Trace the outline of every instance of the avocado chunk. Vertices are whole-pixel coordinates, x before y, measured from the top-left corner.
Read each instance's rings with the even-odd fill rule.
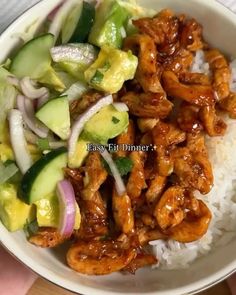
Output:
[[[125,8],[120,6],[116,0],[104,0],[99,6],[96,12],[95,17],[95,21],[90,33],[89,38],[89,42],[101,48],[104,45],[108,45],[113,46],[119,48],[122,46],[122,39],[123,41],[122,33],[122,29],[128,20],[129,14]]]
[[[70,134],[70,121],[69,102],[66,96],[62,96],[64,97],[55,98],[50,100],[40,108],[36,114],[36,117],[43,123],[51,130],[62,139],[64,140],[68,139],[68,138]]]
[[[36,202],[35,201],[36,209],[36,216],[39,227],[50,227],[57,228],[59,224],[59,204],[58,199],[56,195],[52,194],[46,198],[40,200]],[[74,229],[79,229],[81,220],[80,211],[79,207],[76,203],[76,215]]]
[[[114,138],[125,131],[128,126],[129,122],[129,117],[127,112],[120,112],[115,109],[112,105],[110,105],[103,108],[88,121],[85,125],[83,132],[81,136],[93,142],[102,144],[106,144],[108,140]]]
[[[45,73],[43,76],[38,79],[38,83],[39,82],[45,85],[50,88],[52,88],[59,92],[63,92],[66,88],[66,87],[60,76],[58,74],[53,68],[54,67],[50,67]]]
[[[131,51],[127,52],[108,46],[103,46],[99,54],[98,58],[84,73],[86,81],[94,88],[98,90],[106,92],[112,94],[118,92],[122,87],[124,82],[127,80],[133,79],[137,68],[138,62],[138,58],[131,53]]]
[[[87,140],[82,138],[79,138],[77,142],[75,151],[73,155],[68,157],[68,166],[71,168],[79,168],[83,163],[87,156],[89,152],[88,151],[87,144],[88,144],[91,142]]]
[[[26,204],[19,199],[17,197],[17,189],[15,185],[7,183],[0,185],[0,219],[5,227],[10,231],[13,232],[22,229],[28,220],[32,221],[34,217],[34,212],[33,207]]]

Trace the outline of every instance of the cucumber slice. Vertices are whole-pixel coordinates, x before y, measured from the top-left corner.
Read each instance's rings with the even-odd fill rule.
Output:
[[[64,178],[63,168],[67,165],[67,149],[63,147],[56,150],[52,151],[41,158],[27,171],[23,177],[20,188],[20,194],[23,199],[26,203],[31,204],[46,197],[50,195],[55,191],[57,182]]]
[[[46,34],[33,39],[25,44],[17,53],[13,59],[10,68],[10,72],[14,75],[20,78],[27,76],[33,79],[38,79],[44,75],[49,69],[51,64],[50,48],[52,48],[54,44],[54,36],[51,34]]]
[[[75,31],[77,25],[81,16],[83,5],[82,1],[81,3],[80,1],[79,3],[75,5],[67,17],[63,26],[62,29],[61,35],[61,39],[63,44],[68,43],[72,36]]]
[[[95,16],[95,6],[90,3],[84,1],[83,4],[82,11],[80,17],[73,34],[69,41],[70,42],[80,42],[82,43],[86,41],[94,22]]]
[[[62,96],[64,97],[61,97],[50,100],[40,108],[36,114],[36,117],[43,123],[51,130],[62,139],[64,140],[68,139],[68,138],[70,134],[70,121],[69,102],[67,98],[67,96]]]

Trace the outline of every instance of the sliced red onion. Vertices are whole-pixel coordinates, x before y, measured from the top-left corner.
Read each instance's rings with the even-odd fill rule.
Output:
[[[49,95],[46,95],[45,93],[45,95],[39,98],[38,97],[37,105],[37,109],[41,108],[47,101],[48,103],[49,97]]]
[[[49,28],[49,33],[53,34],[55,38],[55,42],[56,42],[60,33],[61,29],[66,17],[76,3],[78,3],[78,0],[68,0],[63,2],[61,6],[58,10]]]
[[[216,102],[220,101],[219,96],[217,92],[218,91],[214,91],[214,97],[216,101]]]
[[[126,188],[122,178],[117,168],[115,163],[112,158],[112,157],[106,149],[101,153],[102,156],[109,166],[113,176],[115,180],[115,184],[118,195],[122,196],[123,195],[125,194],[126,190]]]
[[[34,134],[31,130],[27,129],[24,129],[24,135],[27,142],[31,144],[36,145],[39,138],[38,136]]]
[[[52,22],[58,12],[60,8],[66,0],[62,0],[61,3],[58,4],[49,14],[47,18],[48,20]]]
[[[29,128],[37,135],[42,138],[46,138],[48,134],[49,131],[47,127],[42,124],[35,116],[33,104],[33,102],[25,97],[21,95],[18,95],[17,98],[17,106],[18,108],[22,113],[24,121]]]
[[[71,85],[70,88],[65,91],[62,95],[67,95],[67,99],[70,101],[81,98],[83,94],[87,92],[89,88],[86,84],[80,81],[77,81],[77,82]]]
[[[62,180],[57,183],[57,189],[56,189],[59,202],[60,213],[59,224],[58,230],[62,236],[70,237],[74,229],[76,213],[76,202],[74,190],[71,184],[68,180]]]
[[[11,85],[16,87],[19,88],[20,88],[20,83],[19,79],[14,76],[9,76],[8,75],[7,80]]]
[[[32,166],[32,160],[30,154],[27,149],[27,144],[24,136],[23,121],[22,115],[20,111],[15,109],[13,109],[9,112],[8,119],[9,120],[10,138],[11,143],[14,153],[16,162],[19,168],[23,174]]]
[[[20,86],[23,94],[28,98],[33,99],[35,99],[46,96],[49,97],[49,91],[46,87],[36,88],[33,81],[28,77],[24,77],[20,82]]]
[[[129,110],[128,106],[124,103],[120,102],[116,102],[114,103],[113,104],[113,105],[117,111],[121,112],[125,112],[129,111]]]
[[[77,120],[72,127],[71,134],[69,140],[69,157],[73,156],[74,153],[76,148],[76,145],[78,138],[84,127],[84,126],[89,119],[93,116],[102,108],[108,105],[112,104],[113,100],[112,95],[110,95],[102,98],[81,115],[79,116]]]
[[[39,139],[40,138],[31,131],[27,129],[28,130],[24,130],[24,134],[27,141],[29,143],[36,145]],[[48,139],[49,141],[49,147],[52,149],[56,149],[61,147],[65,147],[67,146],[67,142],[63,141],[55,141]]]
[[[51,149],[56,149],[62,147],[66,147],[67,146],[67,142],[63,141],[49,141],[49,145]]]
[[[90,44],[80,43],[73,43],[69,44],[66,44],[51,48],[50,52],[52,58],[54,62],[70,62],[81,63],[85,64],[89,66],[91,64],[96,60],[97,56],[97,51],[94,47],[94,46]]]

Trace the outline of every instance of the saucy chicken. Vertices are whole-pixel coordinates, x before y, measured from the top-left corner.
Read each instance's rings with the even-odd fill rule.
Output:
[[[231,74],[227,58],[218,50],[210,47],[203,39],[203,27],[194,19],[190,19],[183,15],[177,15],[169,10],[163,10],[155,16],[138,19],[132,22],[138,32],[124,39],[123,50],[130,51],[138,57],[138,66],[134,80],[125,82],[121,91],[115,94],[115,101],[124,103],[128,106],[130,118],[127,130],[112,141],[118,144],[139,145],[146,144],[151,148],[147,151],[130,151],[121,149],[113,153],[115,160],[126,156],[132,163],[132,169],[123,177],[126,188],[126,194],[118,195],[113,178],[105,168],[100,152],[91,152],[82,166],[77,169],[65,169],[65,175],[72,183],[81,212],[81,226],[79,230],[75,230],[72,239],[72,244],[67,254],[67,263],[73,269],[86,275],[103,275],[118,271],[134,273],[137,269],[144,266],[156,264],[158,259],[146,247],[150,241],[161,239],[166,240],[170,239],[185,243],[196,241],[206,233],[212,217],[211,213],[204,201],[204,196],[210,192],[214,183],[212,167],[205,143],[205,136],[223,136],[227,127],[221,116],[222,111],[228,113],[230,117],[236,118],[236,94],[230,91],[230,80]],[[53,247],[63,242],[63,238],[50,229],[44,228],[29,239],[33,243],[42,247]],[[79,114],[102,96],[101,92],[91,91],[83,95],[82,99],[71,104],[72,117]],[[212,74],[192,73],[191,68],[195,54],[198,49],[203,50]],[[203,196],[202,200],[197,199],[195,191],[200,192]]]

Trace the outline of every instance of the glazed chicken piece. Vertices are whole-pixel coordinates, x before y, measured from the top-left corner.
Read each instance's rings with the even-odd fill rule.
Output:
[[[157,154],[156,157],[156,164],[158,168],[158,172],[160,176],[169,176],[173,171],[173,161],[171,157],[171,153],[170,152],[174,145],[178,144],[186,140],[186,134],[175,126],[176,125],[170,124],[169,124],[159,121],[152,131],[153,142],[155,146]]]
[[[136,270],[143,267],[152,265],[157,264],[158,261],[156,257],[153,255],[146,253],[142,252],[144,253],[138,253],[136,257],[122,270],[130,273],[135,274]]]
[[[136,72],[136,76],[135,76],[137,80],[141,85],[144,91],[147,92],[158,93],[163,94],[164,92],[159,80],[161,68],[158,67],[157,60],[157,52],[155,44],[152,38],[147,35],[136,34],[126,38],[124,41],[123,49],[127,51],[130,50],[136,55],[138,56],[138,67]]]
[[[59,232],[55,229],[54,228],[42,227],[43,228],[39,228],[38,232],[30,237],[29,240],[29,242],[37,246],[44,248],[52,248],[57,246],[63,243],[67,239],[70,237],[65,237],[61,236]]]
[[[182,46],[188,50],[194,52],[204,47],[202,34],[203,30],[202,26],[194,19],[187,19],[183,24],[181,29],[180,40],[181,46]]]
[[[148,244],[151,241],[153,241],[161,239],[165,239],[168,237],[158,229],[152,229],[148,226],[143,226],[141,227],[136,229],[136,233],[137,233],[140,245],[144,246]]]
[[[174,186],[172,187],[171,187],[164,193],[159,201],[156,206],[154,211],[154,215],[158,223],[158,224],[162,230],[166,230],[170,228],[174,227],[182,222],[185,216],[185,189],[179,186]]]
[[[146,193],[145,195],[147,203],[150,205],[156,203],[160,197],[166,185],[167,179],[166,177],[162,176],[160,176],[157,174],[154,179],[151,180]]]
[[[210,77],[202,73],[194,73],[188,72],[184,72],[179,75],[179,80],[181,83],[188,84],[195,84],[200,85],[207,86],[211,85]]]
[[[179,111],[177,115],[177,122],[180,129],[188,133],[192,133],[199,132],[203,130],[203,127],[201,122],[199,118],[199,109],[197,106],[191,105],[187,103],[183,102],[180,106]]]
[[[225,134],[227,127],[226,123],[225,123],[221,117],[217,116],[215,107],[211,106],[207,106],[200,109],[199,116],[204,127],[208,135],[212,137],[217,136],[221,136]]]
[[[133,151],[130,155],[130,159],[131,159],[133,163],[133,167],[128,180],[127,187],[126,185],[128,195],[131,199],[132,200],[140,197],[142,190],[146,188],[147,186],[145,180],[144,170],[144,166],[146,155],[144,152],[137,151]]]
[[[112,206],[114,219],[116,224],[118,228],[122,233],[127,234],[132,233],[134,229],[134,215],[132,207],[130,198],[127,194],[121,195],[123,196],[118,195],[115,188],[113,189],[112,202]]]
[[[230,118],[235,119],[236,119],[236,94],[234,93],[230,93],[230,95],[226,98],[220,101],[219,104],[220,108],[225,111],[229,114]]]
[[[93,90],[90,90],[90,91],[84,94],[81,98],[82,99],[77,99],[71,102],[70,107],[70,113],[72,117],[74,120],[81,114],[88,109],[91,105],[95,103],[101,98],[104,96],[103,94]]]
[[[77,243],[73,244],[67,253],[67,262],[70,267],[76,271],[88,275],[103,275],[118,271],[124,268],[136,257],[137,253],[136,249],[132,247],[128,248],[124,246],[122,242],[110,240],[104,241],[98,241],[92,240],[88,242],[86,241],[78,241]]]
[[[79,204],[81,213],[81,224],[80,228],[76,233],[77,238],[85,240],[88,240],[92,238],[101,237],[107,235],[108,231],[108,230],[107,207],[105,202],[102,198],[100,193],[97,191],[90,200],[79,200]]]
[[[217,96],[217,98],[219,101],[224,99],[228,97],[230,93],[230,83],[231,73],[228,62],[227,61],[225,57],[221,54],[219,50],[215,49],[210,49],[212,50],[205,51],[206,60],[207,60],[209,64],[213,74],[213,87],[216,92]]]
[[[174,44],[178,41],[179,33],[178,35],[179,29],[179,20],[171,10],[167,9],[160,11],[157,15],[152,18],[143,18],[136,20],[133,21],[133,23],[139,30],[142,34],[146,34],[150,36],[155,42],[158,45],[170,44]]]
[[[185,85],[181,83],[180,82],[178,78],[173,72],[169,71],[164,71],[162,77],[163,85],[164,89],[167,93],[168,96],[178,99],[183,100],[191,104],[193,104],[200,107],[205,106],[214,105],[215,101],[214,93],[211,87],[212,86],[194,85],[196,84],[190,85]]]
[[[129,120],[129,125],[126,131],[121,134],[117,137],[116,142],[117,144],[122,146],[123,144],[130,145],[134,144],[135,134],[135,129],[134,122],[131,120]],[[129,152],[124,149],[120,148],[116,153],[117,157],[126,157]]]
[[[86,181],[84,188],[81,193],[82,198],[85,200],[91,200],[93,197],[94,193],[98,191],[100,187],[105,181],[108,175],[107,172],[103,166],[102,163],[100,154],[97,152],[94,152],[90,153],[86,161],[86,164],[84,169],[85,173],[85,183]]]
[[[193,62],[193,54],[189,51],[183,48],[178,48],[180,49],[176,50],[174,54],[170,56],[163,59],[164,60],[160,59],[158,60],[162,61],[162,66],[165,71],[171,71],[177,75],[177,76],[181,74],[182,73],[184,73],[189,70]]]
[[[182,148],[179,147],[172,151],[171,155],[172,155],[174,163],[174,172],[178,179],[180,184],[184,187],[199,190],[202,194],[206,194],[210,192],[213,184],[213,174],[211,164],[208,158],[208,155],[205,147],[203,135],[199,134],[189,134],[187,141],[187,146]]]
[[[207,232],[212,216],[211,212],[210,211],[203,201],[199,200],[198,201],[198,210],[194,211],[191,211],[187,212],[185,219],[178,225],[172,228],[165,232],[170,238],[179,242],[186,243],[192,242],[198,240]]]
[[[82,172],[78,169],[64,168],[64,172],[65,176],[71,183],[74,189],[76,198],[79,199],[80,197],[80,193],[83,189],[84,185],[83,181],[83,177]]]
[[[157,123],[158,121],[158,119],[154,118],[138,118],[137,120],[137,124],[139,128],[139,130],[143,133],[147,132],[153,129]]]
[[[166,118],[171,111],[173,106],[171,102],[167,100],[164,94],[154,93],[148,92],[150,93],[143,93],[139,94],[134,92],[127,92],[121,99],[122,102],[126,103],[129,108],[130,113],[138,117],[145,118]]]

